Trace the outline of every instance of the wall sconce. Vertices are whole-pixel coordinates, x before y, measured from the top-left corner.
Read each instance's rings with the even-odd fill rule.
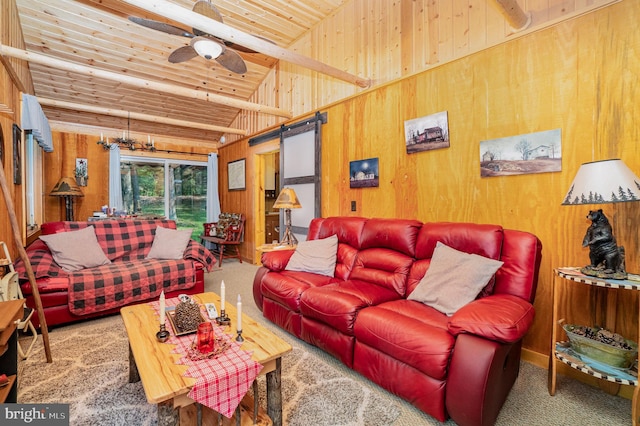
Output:
[[[273,206],[273,209],[279,209],[281,208],[285,209],[285,232],[281,244],[293,245],[297,245],[298,241],[291,231],[291,208],[300,208],[302,207],[293,188],[284,187],[281,191]]]

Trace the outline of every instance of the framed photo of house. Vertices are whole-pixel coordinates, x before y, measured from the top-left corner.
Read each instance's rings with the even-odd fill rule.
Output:
[[[22,141],[21,139],[22,135],[22,131],[18,125],[13,124],[13,178],[14,184],[19,185],[21,184],[21,174],[22,170],[21,163],[21,153]]]
[[[350,162],[350,188],[379,187],[379,158],[371,158],[369,159],[359,160]]]
[[[238,160],[227,163],[228,175],[228,191],[241,190],[246,190],[246,159],[242,159]]]

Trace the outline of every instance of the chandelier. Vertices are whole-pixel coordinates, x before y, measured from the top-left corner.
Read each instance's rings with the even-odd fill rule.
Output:
[[[100,140],[96,142],[106,150],[112,150],[118,147],[123,147],[129,150],[134,151],[138,150],[155,152],[156,150],[154,142],[147,134],[147,143],[138,141],[130,137],[130,113],[127,122],[127,131],[122,133],[122,137],[114,138],[112,142],[109,142],[109,137],[105,140],[102,132],[100,136]]]

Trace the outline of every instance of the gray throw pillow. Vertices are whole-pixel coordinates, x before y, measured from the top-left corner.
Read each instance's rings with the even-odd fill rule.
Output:
[[[465,253],[454,249],[438,241],[434,251],[430,265],[420,283],[408,297],[408,299],[421,302],[449,316],[453,315],[457,310],[474,300],[497,271],[503,264],[503,262],[478,255]]]
[[[47,235],[42,235],[39,237],[47,246],[51,252],[54,260],[62,269],[68,272],[72,272],[87,268],[108,264],[112,262],[107,257],[98,242],[93,225],[76,231],[70,231]]]
[[[300,271],[313,273],[333,277],[335,271],[336,259],[338,244],[338,237],[334,234],[333,236],[323,239],[305,241],[298,244],[285,269],[291,271]]]
[[[192,233],[192,229],[177,230],[161,227],[157,227],[152,246],[146,258],[147,259],[176,260],[183,259],[185,250],[191,238]]]

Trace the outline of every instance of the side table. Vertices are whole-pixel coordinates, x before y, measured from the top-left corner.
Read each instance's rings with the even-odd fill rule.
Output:
[[[286,251],[295,250],[297,246],[295,245],[291,245],[275,243],[276,244],[264,244],[256,247],[256,258],[255,256],[256,261],[253,263],[260,265],[261,263],[261,257],[263,253],[274,251],[279,251],[283,250]]]
[[[554,268],[553,293],[552,331],[551,349],[549,358],[548,381],[548,391],[551,396],[555,395],[557,376],[557,361],[560,361],[572,368],[606,382],[609,386],[600,386],[606,391],[613,394],[617,393],[620,385],[627,385],[634,386],[632,402],[632,426],[640,425],[640,388],[637,372],[622,373],[618,375],[599,371],[581,360],[568,355],[561,349],[569,344],[558,340],[561,327],[559,315],[560,286],[572,283],[599,287],[611,292],[615,292],[619,289],[636,291],[640,290],[640,282],[627,280],[602,279],[585,275],[580,272],[579,268],[572,267]],[[607,292],[606,311],[601,325],[610,330],[615,332],[615,323],[617,298],[615,293],[611,297]]]
[[[13,403],[17,403],[17,375],[18,353],[17,326],[20,319],[22,318],[24,301],[23,299],[19,299],[2,302],[0,302],[0,374],[6,374],[9,379],[9,384],[0,389],[0,403],[8,402]]]

